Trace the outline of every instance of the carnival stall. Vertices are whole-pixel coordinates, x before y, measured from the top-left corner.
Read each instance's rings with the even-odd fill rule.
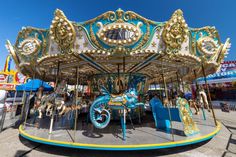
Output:
[[[54,92],[44,96],[36,102],[35,110],[39,115],[35,114],[34,120],[26,120],[19,128],[22,137],[35,142],[59,146],[85,149],[106,150],[136,150],[159,149],[180,146],[197,143],[213,138],[220,129],[220,123],[216,121],[208,87],[206,91],[209,103],[209,113],[203,111],[198,115],[192,114],[190,103],[183,97],[184,89],[184,84],[188,84],[197,78],[216,72],[224,58],[230,46],[230,42],[228,38],[225,43],[221,43],[218,32],[215,27],[189,28],[184,18],[182,10],[176,10],[167,22],[156,22],[145,18],[131,11],[124,11],[120,9],[113,11],[109,11],[90,20],[78,23],[70,21],[61,10],[57,9],[49,29],[41,29],[30,27],[24,27],[20,32],[14,45],[7,41],[6,45],[14,60],[18,69],[25,75],[48,82],[55,82]],[[157,93],[150,101],[151,114],[146,113],[144,109],[145,94],[147,93],[149,86],[154,84],[162,88],[164,93],[161,98]],[[81,114],[82,103],[88,99],[89,113]],[[68,89],[69,85],[74,87],[69,93]],[[87,94],[84,87],[89,91]],[[172,92],[174,87],[176,92]]]
[[[215,73],[211,74],[206,77],[207,83],[209,83],[211,96],[213,101],[213,105],[216,107],[220,107],[222,103],[223,104],[227,104],[225,105],[229,107],[228,108],[232,110],[236,110],[236,103],[235,99],[236,95],[236,61],[223,61],[225,62],[221,63],[221,67],[220,70]],[[199,78],[195,81],[197,81],[199,85],[203,86],[203,88],[206,88],[204,78]],[[196,88],[195,86],[194,86],[193,87],[194,92]]]
[[[12,59],[11,55],[8,55],[5,62],[4,68],[0,73],[0,132],[5,128],[14,125],[14,124],[19,118],[19,114],[21,110],[22,100],[22,95],[17,94],[16,89],[15,89],[17,85],[24,83],[26,81],[26,77],[19,72],[20,71],[13,70],[11,69],[11,65]]]

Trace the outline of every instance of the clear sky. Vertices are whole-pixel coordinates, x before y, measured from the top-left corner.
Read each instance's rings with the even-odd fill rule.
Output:
[[[0,0],[0,70],[4,68],[5,59],[8,53],[5,47],[5,42],[7,38],[14,44],[18,33],[22,26],[31,26],[41,28],[49,28],[53,15],[55,9],[58,8],[64,11],[65,14],[69,20],[80,22],[81,21],[85,21],[95,17],[109,10],[115,11],[116,9],[121,8],[125,11],[131,10],[145,17],[155,21],[165,21],[169,19],[174,11],[178,9],[183,9],[185,19],[189,26],[195,28],[206,26],[215,26],[219,31],[222,42],[225,42],[226,38],[230,36],[232,45],[230,52],[226,60],[236,60],[236,0],[36,0]]]

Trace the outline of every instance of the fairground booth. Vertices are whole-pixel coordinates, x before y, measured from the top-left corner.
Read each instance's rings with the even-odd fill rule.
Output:
[[[0,73],[0,132],[4,129],[10,126],[14,125],[15,122],[19,119],[21,111],[22,105],[22,93],[17,93],[16,90],[16,86],[21,84],[25,82],[27,78],[18,71],[11,68],[12,59],[11,55],[7,55],[5,63],[4,68]]]
[[[221,66],[220,70],[215,73],[211,74],[206,77],[208,83],[209,83],[212,100],[219,100],[230,101],[235,100],[236,94],[236,61],[226,61],[222,63]],[[205,86],[204,78],[201,78],[197,79],[198,83],[204,86]]]
[[[199,97],[188,102],[183,96],[184,89],[181,89],[181,84],[191,84],[196,78],[203,77],[216,72],[219,68],[230,46],[229,38],[223,44],[215,27],[192,28],[188,26],[181,10],[176,10],[167,22],[158,22],[147,19],[134,12],[121,10],[110,11],[84,22],[74,22],[69,20],[61,10],[56,9],[51,25],[48,29],[42,29],[30,27],[23,27],[19,33],[14,46],[7,40],[7,47],[14,60],[19,71],[28,76],[48,82],[55,82],[54,91],[36,99],[34,108],[30,112],[30,117],[26,117],[19,129],[21,136],[32,141],[62,147],[102,150],[136,150],[159,149],[174,147],[198,143],[212,138],[219,132],[221,124],[216,119],[211,103],[211,98],[208,86],[205,91],[199,87]],[[152,112],[146,112],[144,102],[149,86],[154,84],[164,89],[164,95],[155,94],[149,102]],[[207,111],[204,107],[202,99],[207,102]],[[171,88],[175,88],[176,93],[171,92]]]

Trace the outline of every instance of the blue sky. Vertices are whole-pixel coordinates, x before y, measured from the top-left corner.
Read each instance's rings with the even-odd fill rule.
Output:
[[[185,19],[190,27],[196,28],[206,26],[215,26],[219,31],[222,42],[225,42],[226,38],[230,36],[232,45],[230,52],[226,60],[236,60],[236,47],[234,43],[236,43],[236,1],[234,0],[182,0],[39,0],[35,1],[31,0],[0,0],[0,70],[4,68],[5,59],[8,54],[7,50],[5,48],[5,42],[7,38],[14,44],[18,33],[22,26],[31,26],[41,28],[49,28],[53,15],[55,9],[58,8],[63,10],[68,19],[79,22],[80,21],[85,21],[95,17],[109,10],[115,11],[116,9],[121,8],[124,10],[132,10],[147,18],[157,21],[164,21],[168,20],[174,11],[178,9],[183,9]]]

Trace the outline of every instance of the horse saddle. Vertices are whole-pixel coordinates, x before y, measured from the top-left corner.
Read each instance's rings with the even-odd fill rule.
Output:
[[[122,96],[124,95],[122,94],[118,95],[111,95],[111,98],[109,102],[108,103],[109,105],[122,106],[126,103],[126,99]]]

